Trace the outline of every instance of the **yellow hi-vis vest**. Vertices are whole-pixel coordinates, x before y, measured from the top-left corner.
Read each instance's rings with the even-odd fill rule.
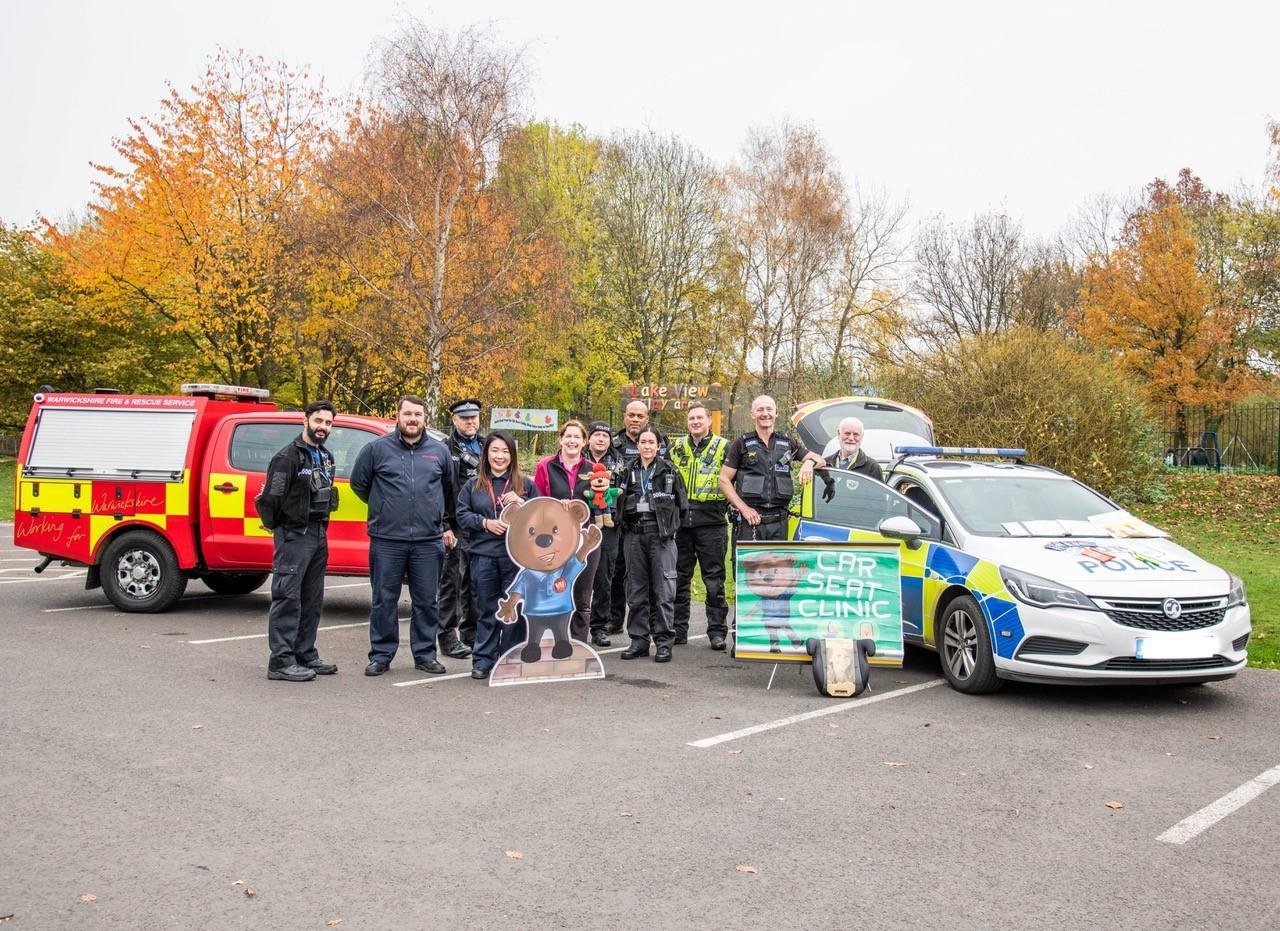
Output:
[[[691,439],[687,435],[670,447],[670,458],[682,477],[690,501],[724,501],[725,497],[719,490],[718,479],[729,443],[719,435],[710,435],[700,455],[696,454]]]

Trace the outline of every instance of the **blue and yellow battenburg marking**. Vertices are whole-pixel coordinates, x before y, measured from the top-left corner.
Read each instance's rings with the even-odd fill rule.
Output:
[[[1011,659],[1025,636],[1017,605],[1006,589],[996,565],[939,542],[923,540],[916,550],[900,545],[900,574],[904,640],[937,644],[934,627],[939,599],[949,588],[959,585],[967,589],[979,604],[986,619],[993,650],[1000,657]],[[789,539],[866,542],[886,540],[880,533],[824,523],[803,516],[789,521]],[[801,497],[801,515],[813,514],[813,483],[804,487]]]

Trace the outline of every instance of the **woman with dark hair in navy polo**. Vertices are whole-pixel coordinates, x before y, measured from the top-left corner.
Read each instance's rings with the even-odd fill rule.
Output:
[[[508,625],[496,620],[497,603],[519,570],[507,553],[505,535],[507,527],[499,517],[504,506],[539,494],[533,480],[521,475],[517,458],[517,442],[505,432],[494,432],[485,439],[477,475],[464,486],[457,498],[457,524],[469,543],[471,577],[477,612],[477,627],[472,659],[472,679],[486,679],[499,658],[525,637],[523,620]]]

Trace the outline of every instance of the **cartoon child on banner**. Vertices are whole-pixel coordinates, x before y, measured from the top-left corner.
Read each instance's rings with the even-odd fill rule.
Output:
[[[756,604],[739,609],[737,620],[737,651],[750,648],[742,643],[743,634],[760,636],[761,626],[769,641],[769,653],[782,653],[781,638],[789,640],[795,652],[804,652],[805,641],[792,626],[791,600],[809,566],[800,556],[786,553],[763,552],[743,554],[742,561],[747,588],[758,600]]]
[[[598,654],[587,644],[571,638],[570,622],[576,608],[575,581],[586,567],[588,555],[600,545],[602,533],[594,523],[587,523],[591,513],[585,501],[535,497],[504,507],[499,518],[509,527],[505,535],[508,554],[519,570],[497,607],[496,618],[504,624],[516,623],[519,611],[526,619],[527,639],[500,658],[490,678],[491,685],[604,677],[603,664]],[[543,638],[549,634],[552,641],[549,651],[543,648]]]

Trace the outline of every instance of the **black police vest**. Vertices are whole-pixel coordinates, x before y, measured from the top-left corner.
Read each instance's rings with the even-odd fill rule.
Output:
[[[754,508],[781,508],[788,506],[794,490],[790,467],[794,457],[794,449],[789,439],[783,434],[775,434],[772,452],[753,432],[745,437],[742,458],[734,478],[735,487],[743,501]]]
[[[456,475],[460,486],[466,482],[476,477],[480,463],[480,456],[472,451],[464,440],[455,432],[450,437],[450,451],[456,467]],[[484,438],[478,434],[476,438],[483,446]]]

